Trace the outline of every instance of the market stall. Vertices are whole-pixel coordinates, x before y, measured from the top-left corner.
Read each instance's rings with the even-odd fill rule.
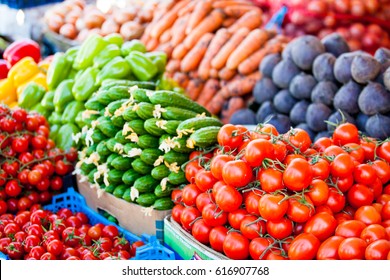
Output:
[[[114,260],[177,260],[181,259],[248,260],[390,260],[390,48],[388,23],[390,3],[386,0],[298,1],[201,0],[111,1],[65,0],[55,4],[46,2],[40,20],[33,24],[37,33],[6,34],[0,26],[2,56],[0,69],[0,257],[9,259]],[[15,9],[21,27],[20,13],[37,12],[37,7],[21,6],[1,1],[0,9]]]

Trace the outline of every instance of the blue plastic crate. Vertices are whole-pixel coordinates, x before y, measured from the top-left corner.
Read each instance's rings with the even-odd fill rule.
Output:
[[[0,4],[2,4],[6,5],[11,8],[16,9],[22,9],[35,7],[43,5],[51,4],[59,2],[61,2],[64,0],[0,0]]]
[[[0,253],[0,260],[9,260],[9,257],[1,252]]]
[[[67,192],[57,195],[52,198],[52,204],[44,206],[44,209],[55,212],[62,208],[68,208],[73,212],[82,212],[88,216],[90,224],[101,223],[107,225],[113,225],[117,227],[119,232],[129,241],[132,243],[136,241],[142,241],[146,244],[141,247],[137,248],[136,255],[132,260],[174,260],[176,255],[172,251],[160,244],[160,243],[155,236],[150,236],[145,234],[140,237],[122,228],[116,224],[110,221],[101,215],[95,212],[87,206],[84,198],[72,188],[68,188]],[[0,259],[9,259],[8,257],[0,252]]]

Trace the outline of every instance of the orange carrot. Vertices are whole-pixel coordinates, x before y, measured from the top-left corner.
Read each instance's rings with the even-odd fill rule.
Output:
[[[181,59],[187,54],[189,50],[185,45],[181,43],[182,44],[177,45],[174,49],[172,53],[172,58],[180,60]]]
[[[193,29],[209,14],[212,9],[212,5],[211,1],[207,0],[193,1],[197,3],[193,11],[190,16],[188,24],[186,28],[186,35],[190,34]]]
[[[214,1],[213,6],[215,8],[224,8],[228,6],[232,6],[243,5],[252,7],[252,9],[256,7],[249,1],[243,0],[227,0],[225,1]]]
[[[226,88],[221,88],[214,96],[211,100],[211,101],[206,104],[205,107],[209,112],[213,114],[218,115],[222,109],[226,99],[224,96],[225,94],[222,92],[226,91]]]
[[[220,50],[227,41],[229,40],[230,36],[229,32],[224,28],[220,28],[216,33],[214,37],[210,43],[208,48],[199,66],[198,71],[199,77],[205,80],[209,79],[211,65],[211,61],[214,57]]]
[[[180,70],[180,60],[171,59],[171,61],[170,59],[166,66],[166,71],[170,73],[173,73]]]
[[[140,40],[145,46],[147,43],[150,39],[149,33],[146,32],[146,29],[140,39]]]
[[[234,98],[230,98],[226,103],[227,106],[225,107],[224,105],[224,107],[220,115],[221,115],[221,121],[226,124],[227,123],[231,122],[230,121],[231,116],[237,111],[246,107],[246,105],[244,99],[241,97],[232,97]]]
[[[177,2],[177,4],[164,15],[153,27],[153,28],[150,33],[150,36],[154,38],[159,38],[164,31],[173,25],[176,20],[178,16],[178,12],[179,10],[187,5],[189,1],[187,0],[182,0],[184,1]]]
[[[254,10],[246,13],[236,21],[233,25],[228,28],[229,32],[233,33],[237,32],[240,28],[245,27],[249,29],[250,30],[252,30],[261,26],[262,22],[262,14],[261,10],[257,9]]]
[[[186,91],[190,99],[195,100],[197,99],[204,86],[204,81],[203,81],[200,79],[190,79],[186,87]]]
[[[155,50],[159,43],[158,39],[154,38],[150,38],[148,42],[146,43],[146,47],[148,51],[152,51]]]
[[[261,77],[261,75],[259,71],[258,71],[246,76],[241,76],[241,79],[238,79],[230,82],[225,86],[226,90],[222,93],[225,99],[235,96],[242,96],[246,94],[251,92],[256,83]]]
[[[227,17],[229,18],[225,18],[225,20],[223,22],[222,26],[225,28],[227,28],[234,24],[237,20],[238,19],[231,17]]]
[[[234,68],[233,70],[226,67],[225,67],[219,71],[218,74],[219,78],[222,80],[229,80],[233,78],[237,72]]]
[[[189,4],[182,8],[178,11],[178,16],[181,17],[187,14],[192,13],[197,3],[197,1],[191,1]]]
[[[172,35],[171,42],[172,46],[176,47],[178,44],[182,43],[186,36],[185,31],[190,15],[188,14],[184,15],[184,16],[177,19],[174,24],[171,31]]]
[[[218,75],[218,70],[217,70],[213,68],[211,68],[209,72],[210,79],[211,78],[215,78],[215,79],[219,78]]]
[[[173,80],[177,82],[180,87],[185,88],[186,88],[190,80],[188,76],[184,73],[180,72],[175,72],[173,75]]]
[[[168,29],[162,33],[159,39],[160,44],[162,44],[166,43],[170,41],[172,37],[171,28]]]
[[[264,57],[269,54],[279,52],[282,50],[282,45],[278,43],[273,44],[273,45],[262,48],[255,52],[239,64],[238,69],[239,73],[245,75],[247,75],[255,71],[259,68],[258,67]]]
[[[220,84],[218,80],[216,79],[208,79],[205,84],[203,88],[196,101],[199,104],[203,106],[204,106],[210,102],[210,101],[216,93],[220,88]]]
[[[238,5],[227,6],[223,8],[224,11],[227,16],[235,18],[238,18],[242,16],[246,13],[253,10],[257,9],[261,10],[259,8],[248,5],[236,4]]]
[[[270,36],[271,36],[269,32],[263,29],[256,29],[251,31],[248,35],[237,47],[231,54],[228,59],[226,63],[226,67],[233,70],[237,68],[240,63],[252,54],[263,46]]]
[[[222,11],[218,9],[217,9],[215,10],[214,10],[196,26],[184,40],[184,44],[188,49],[192,49],[192,48],[199,40],[202,36],[204,34],[209,32],[213,32],[220,27],[223,21],[224,17],[224,15]]]
[[[189,51],[183,59],[181,63],[181,71],[186,72],[192,71],[196,69],[204,56],[209,45],[214,36],[214,34],[210,33],[205,33],[200,39],[196,45]]]
[[[222,69],[225,65],[227,60],[230,55],[249,33],[249,29],[244,27],[238,30],[226,43],[211,61],[211,66],[217,70],[218,70]]]
[[[157,51],[161,51],[167,54],[167,55],[169,59],[172,55],[173,49],[174,49],[172,45],[168,42],[167,43],[161,44],[156,48]]]

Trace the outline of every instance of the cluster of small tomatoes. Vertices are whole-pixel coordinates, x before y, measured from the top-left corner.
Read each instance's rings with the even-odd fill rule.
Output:
[[[39,260],[110,260],[114,259],[125,260],[135,256],[137,247],[144,246],[144,241],[136,241],[131,243],[122,236],[116,226],[99,223],[93,225],[89,224],[88,216],[82,212],[73,213],[69,208],[61,208],[55,213],[48,210],[42,210],[37,203],[30,211],[23,211],[19,212],[15,215],[11,214],[4,214],[0,216],[0,251],[12,259]]]
[[[306,131],[296,128],[282,135],[270,124],[259,125],[254,131],[248,131],[244,126],[227,124],[222,127],[218,135],[219,147],[211,152],[194,152],[185,167],[186,178],[191,183],[172,193],[172,198],[176,205],[172,210],[172,218],[177,222],[197,240],[232,259],[390,259],[390,184],[390,142],[386,141],[381,142],[361,135],[354,124],[345,123],[336,127],[331,138],[321,138],[312,143]]]
[[[32,205],[39,203],[44,204],[50,202],[53,194],[60,191],[63,187],[63,181],[62,177],[73,170],[73,163],[77,158],[77,151],[73,149],[67,153],[55,147],[55,143],[49,137],[49,125],[46,119],[41,115],[26,112],[24,109],[18,108],[12,110],[0,104],[0,215],[4,213],[15,213],[18,211],[28,210]]]

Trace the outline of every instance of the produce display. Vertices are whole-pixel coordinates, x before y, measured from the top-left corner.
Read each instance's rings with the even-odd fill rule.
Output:
[[[390,1],[386,0],[370,0],[368,1],[360,0],[296,0],[292,1],[280,0],[273,1],[263,0],[252,1],[263,9],[272,14],[278,11],[283,6],[288,8],[287,14],[283,22],[283,34],[294,37],[306,34],[316,35],[320,38],[331,33],[336,32],[340,34],[346,39],[352,51],[363,50],[373,54],[378,48],[383,47],[390,48],[390,41],[389,36],[390,28],[388,21],[390,18]]]
[[[53,140],[49,139],[49,125],[47,121],[44,117],[33,112],[28,114],[24,109],[17,108],[12,110],[1,104],[0,107],[0,214],[11,213],[28,210],[36,203],[45,204],[51,201],[52,195],[61,192],[63,188],[63,176],[73,171],[73,164],[77,159],[77,152],[74,148],[66,153],[55,146]]]
[[[233,111],[245,107],[245,100],[250,94],[256,81],[260,78],[257,66],[265,55],[281,51],[283,45],[287,42],[287,38],[283,36],[276,36],[275,32],[258,28],[263,25],[262,11],[254,6],[250,1],[207,1],[179,1],[164,15],[159,18],[157,16],[146,29],[141,39],[145,44],[148,50],[160,50],[167,53],[169,60],[167,67],[167,74],[179,83],[186,91],[191,98],[207,108],[211,113],[221,116],[222,121],[227,123]]]
[[[106,80],[126,79],[143,82],[154,81],[145,84],[153,88],[160,78],[165,69],[166,55],[160,52],[153,52],[147,53],[143,44],[136,40],[124,43],[122,37],[118,34],[111,34],[104,37],[92,33],[83,43],[80,47],[74,47],[63,53],[56,53],[47,72],[47,80],[48,92],[34,84],[25,89],[19,102],[19,106],[28,109],[34,110],[47,117],[51,127],[51,137],[61,149],[67,150],[74,145],[72,135],[77,134],[85,125],[83,115],[86,109],[90,109],[94,100],[90,100],[94,92],[98,90]],[[102,110],[104,106],[97,109],[94,106],[93,110]]]
[[[231,119],[231,123],[242,124],[254,124],[267,121],[277,127],[278,131],[285,133],[292,126],[305,129],[312,139],[329,135],[334,130],[334,126],[344,120],[356,124],[359,130],[375,138],[384,139],[390,136],[389,124],[390,100],[388,72],[390,50],[382,48],[378,49],[374,56],[361,51],[349,52],[348,46],[341,36],[332,33],[321,40],[311,35],[302,36],[289,43],[281,54],[275,54],[265,57],[260,65],[262,77],[256,84],[253,93],[256,104],[257,112],[247,109],[236,112]]]
[[[220,129],[218,136],[219,148],[210,153],[200,155],[185,167],[185,174],[190,183],[181,190],[171,194],[176,204],[172,210],[172,217],[199,242],[205,244],[232,259],[290,259],[294,260],[327,259],[390,259],[390,215],[389,186],[385,184],[390,181],[389,150],[390,146],[388,142],[381,143],[374,140],[359,136],[357,127],[349,123],[337,126],[331,138],[324,137],[312,143],[307,132],[296,127],[281,135],[271,124],[259,125],[255,131],[249,131],[243,126],[227,124]]]
[[[87,215],[82,212],[73,212],[68,208],[62,208],[55,212],[38,208],[28,211],[23,211],[15,215],[9,214],[5,214],[0,217],[1,224],[0,231],[2,238],[0,238],[0,252],[7,254],[11,260],[123,260],[127,260],[135,256],[137,247],[143,246],[144,242],[140,240],[131,243],[123,237],[116,226],[110,224],[106,225],[102,223],[91,224]]]
[[[107,11],[100,9],[94,4],[88,4],[83,0],[67,0],[49,9],[45,15],[45,22],[49,30],[63,36],[65,38],[81,43],[91,34],[99,34],[103,36],[118,32],[126,40],[136,39],[140,38],[144,31],[145,25],[151,21],[156,11],[165,12],[165,2],[172,2],[170,1],[141,1],[127,0],[126,7],[116,6],[109,3]]]
[[[112,194],[129,202],[134,202],[144,207],[151,207],[156,210],[168,210],[172,208],[173,204],[170,197],[171,192],[182,184],[188,183],[181,165],[189,160],[189,154],[197,148],[206,148],[215,144],[219,129],[222,125],[220,120],[210,117],[210,113],[203,107],[181,94],[172,91],[144,89],[141,83],[127,82],[133,87],[126,85],[118,86],[118,82],[106,83],[86,104],[88,117],[82,118],[87,124],[82,131],[74,136],[77,142],[82,141],[82,149],[76,169],[76,173],[82,174],[91,184],[101,190]]]

